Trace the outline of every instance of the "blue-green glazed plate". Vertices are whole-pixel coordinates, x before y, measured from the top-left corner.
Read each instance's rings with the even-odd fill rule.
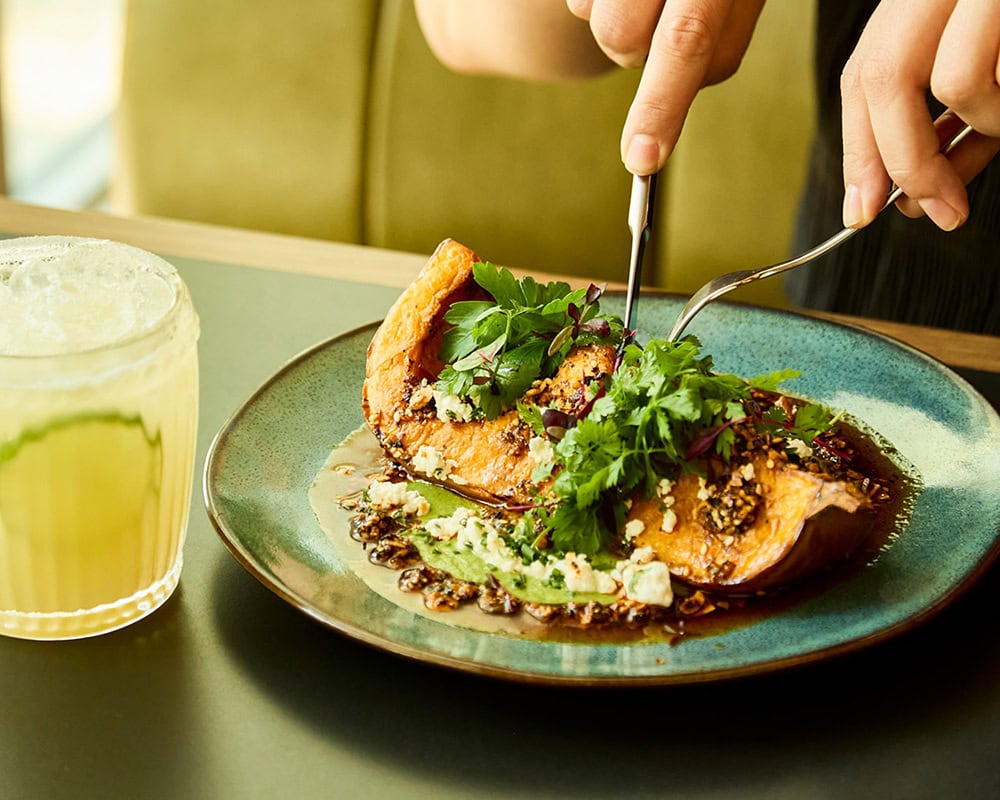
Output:
[[[720,370],[748,376],[783,368],[801,369],[803,376],[786,386],[791,391],[847,412],[886,438],[918,471],[922,486],[907,524],[893,544],[867,568],[852,570],[823,590],[750,624],[676,643],[586,643],[531,639],[472,631],[409,612],[368,588],[343,562],[315,516],[308,497],[309,487],[334,446],[364,423],[359,402],[367,349],[375,324],[321,343],[293,359],[248,399],[216,436],[205,464],[204,491],[208,513],[227,547],[251,574],[289,603],[325,625],[358,640],[405,657],[470,672],[529,682],[602,685],[691,683],[771,671],[859,649],[907,630],[942,609],[982,574],[1000,550],[1000,418],[984,398],[952,371],[912,348],[873,333],[791,313],[718,302],[704,310],[690,327]],[[639,324],[645,337],[665,336],[680,308],[680,300],[666,296],[643,296]],[[621,298],[608,298],[605,306],[621,314]]]

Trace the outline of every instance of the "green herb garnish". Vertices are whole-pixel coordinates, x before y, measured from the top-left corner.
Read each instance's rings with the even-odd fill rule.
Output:
[[[748,381],[734,375],[713,373],[711,357],[699,357],[699,341],[690,336],[678,343],[652,340],[643,348],[633,344],[628,345],[604,395],[596,399],[587,417],[577,420],[554,447],[558,469],[551,491],[555,509],[532,513],[547,525],[555,549],[591,554],[598,552],[620,526],[624,499],[641,490],[651,496],[660,477],[675,477],[683,471],[704,469],[700,457],[712,452],[727,460],[736,438],[731,425],[744,420],[780,427],[786,436],[797,436],[809,444],[833,423],[830,414],[817,406],[803,406],[793,421],[768,414],[753,418],[746,409],[752,407],[751,390],[775,391],[782,382],[799,375],[789,370],[763,375]]]
[[[480,261],[472,267],[475,282],[493,297],[493,301],[458,301],[451,306],[443,318],[452,326],[443,335],[440,357],[446,364],[435,385],[436,390],[470,401],[477,417],[492,419],[512,407],[536,380],[554,375],[572,347],[598,343],[617,343],[623,334],[622,323],[617,317],[600,315],[598,300],[604,289],[596,286],[572,291],[567,283],[557,281],[541,284],[529,277],[518,279],[509,271]]]

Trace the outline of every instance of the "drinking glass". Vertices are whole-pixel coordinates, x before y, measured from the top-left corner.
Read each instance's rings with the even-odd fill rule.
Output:
[[[173,267],[159,257],[124,244],[93,239],[49,236],[0,240],[0,634],[29,639],[72,639],[105,633],[141,619],[164,603],[178,584],[191,497],[198,405],[197,318],[187,289]]]

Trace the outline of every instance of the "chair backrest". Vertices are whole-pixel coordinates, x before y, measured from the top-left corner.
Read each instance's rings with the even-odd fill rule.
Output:
[[[450,73],[435,60],[421,36],[410,0],[300,0],[292,5],[280,0],[173,0],[169,3],[133,2],[128,6],[114,203],[121,210],[425,252],[446,236],[458,239],[495,263],[623,281],[628,251],[627,210],[630,179],[617,158],[620,129],[639,75],[622,71],[582,82],[542,83]],[[709,273],[776,260],[785,254],[812,121],[808,66],[812,3],[778,0],[768,4],[743,69],[731,82],[705,91],[692,110],[681,146],[661,180],[647,281],[675,291],[692,291]],[[781,304],[780,287],[773,281],[753,300]],[[786,43],[788,24],[797,33]]]

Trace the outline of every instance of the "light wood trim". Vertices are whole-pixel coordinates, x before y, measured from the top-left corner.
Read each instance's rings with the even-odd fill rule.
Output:
[[[409,253],[182,221],[141,217],[123,217],[88,211],[64,211],[31,206],[0,197],[0,231],[23,235],[57,234],[106,238],[124,242],[164,255],[243,265],[399,288],[408,285],[426,261],[427,255]],[[1000,372],[1000,337],[996,337],[841,315],[816,313],[818,317],[858,325],[906,343],[952,366]],[[584,283],[582,279],[563,277],[575,286]],[[533,273],[539,279],[550,279],[561,276]]]
[[[409,284],[426,261],[427,256],[277,234],[216,226],[194,222],[147,217],[122,217],[91,211],[69,211],[38,207],[0,197],[0,232],[28,235],[62,235],[104,238],[122,242],[169,257],[191,258],[292,272],[393,287],[403,287]]]

